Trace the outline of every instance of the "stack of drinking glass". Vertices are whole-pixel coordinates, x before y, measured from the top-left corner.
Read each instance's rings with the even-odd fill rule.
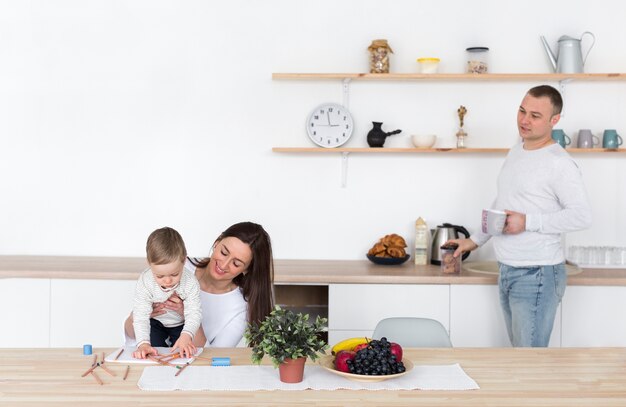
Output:
[[[568,252],[567,261],[580,266],[593,266],[597,268],[607,267],[610,268],[626,268],[626,247],[606,246],[570,246]]]

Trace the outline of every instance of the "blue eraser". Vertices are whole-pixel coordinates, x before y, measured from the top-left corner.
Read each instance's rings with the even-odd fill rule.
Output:
[[[92,353],[92,345],[90,344],[87,344],[83,345],[83,354],[86,355],[91,355]]]
[[[212,366],[230,366],[230,357],[213,357],[212,360]]]

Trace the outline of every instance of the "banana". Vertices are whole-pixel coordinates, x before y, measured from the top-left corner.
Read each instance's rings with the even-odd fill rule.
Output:
[[[331,352],[333,355],[343,350],[352,351],[358,344],[369,343],[370,339],[363,337],[354,337],[356,338],[351,338],[343,340],[339,342],[332,347]]]

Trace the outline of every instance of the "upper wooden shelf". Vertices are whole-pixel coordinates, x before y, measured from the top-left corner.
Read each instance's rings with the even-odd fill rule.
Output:
[[[509,148],[465,148],[461,149],[453,148],[432,148],[428,149],[408,148],[330,148],[308,147],[273,147],[272,151],[278,153],[370,153],[456,153],[460,154],[467,153],[504,153],[508,152]],[[567,148],[566,151],[572,153],[595,153],[599,152],[614,153],[626,153],[626,148],[620,149],[588,148]]]
[[[587,73],[567,74],[545,73],[511,73],[471,74],[462,73],[456,74],[427,74],[405,73],[375,74],[363,73],[272,73],[272,79],[277,80],[325,80],[334,79],[341,80],[345,79],[358,80],[380,81],[389,80],[417,80],[456,81],[460,80],[483,81],[537,81],[541,80],[556,81],[572,80],[591,81],[615,81],[626,80],[626,73]]]

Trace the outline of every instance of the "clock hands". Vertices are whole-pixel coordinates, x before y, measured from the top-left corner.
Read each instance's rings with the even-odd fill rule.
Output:
[[[328,110],[327,112],[328,126],[333,127],[339,127],[339,125],[335,125],[331,124],[330,119],[330,113]]]

